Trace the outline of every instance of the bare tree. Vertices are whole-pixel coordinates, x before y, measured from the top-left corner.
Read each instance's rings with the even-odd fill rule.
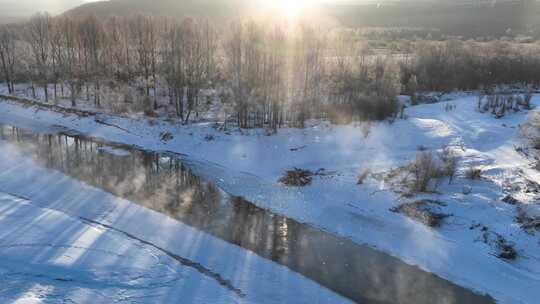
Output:
[[[50,32],[52,23],[50,15],[46,13],[38,13],[31,18],[26,27],[26,37],[31,49],[34,59],[34,67],[37,72],[36,77],[37,82],[41,84],[43,88],[45,96],[45,101],[49,102],[48,84],[49,72],[48,74],[49,67],[50,45]]]
[[[168,21],[165,26],[164,33],[164,43],[162,55],[162,64],[160,69],[169,88],[169,93],[170,103],[174,103],[176,115],[183,121],[184,117],[184,96],[183,92],[184,84],[184,68],[185,60],[181,50],[183,43],[182,31],[180,25],[173,21]]]
[[[245,70],[244,61],[244,25],[240,22],[234,22],[230,25],[229,34],[226,40],[224,47],[227,59],[227,75],[229,79],[229,83],[232,93],[238,118],[238,123],[240,127],[247,127],[247,107],[244,70]]]
[[[104,68],[102,60],[103,52],[103,47],[105,43],[105,38],[102,25],[94,16],[89,16],[81,22],[79,29],[79,33],[84,56],[84,66],[85,76],[87,81],[93,80],[94,84],[94,102],[97,107],[101,107],[101,85],[100,80],[103,76]],[[89,99],[88,85],[86,86],[87,94],[87,99]]]
[[[185,19],[181,26],[182,30],[183,44],[182,52],[185,59],[184,69],[186,90],[187,112],[185,120],[185,123],[189,122],[190,116],[197,106],[200,91],[204,83],[206,67],[205,62],[206,56],[205,56],[202,31],[200,26],[192,19]]]
[[[138,58],[138,64],[145,82],[145,93],[148,98],[150,97],[150,89],[153,88],[154,92],[154,101],[153,105],[154,109],[157,109],[157,102],[155,98],[156,89],[155,82],[156,84],[157,48],[157,43],[158,35],[156,31],[156,22],[152,17],[139,15],[132,20],[131,25],[131,33],[135,41]]]
[[[106,41],[111,42],[106,44],[106,48],[108,53],[110,66],[109,65],[110,71],[118,81],[131,81],[130,54],[130,47],[129,34],[126,30],[127,26],[125,25],[128,23],[125,19],[117,17],[111,17],[105,24],[105,29]]]
[[[64,37],[62,32],[63,28],[62,29],[61,19],[54,19],[51,23],[50,34],[51,70],[51,80],[53,84],[54,96],[54,100],[56,101],[58,97],[57,87],[61,79],[64,74],[64,60],[63,41]],[[60,86],[63,88],[63,85]]]
[[[275,26],[271,33],[268,36],[268,52],[266,65],[268,68],[264,75],[268,75],[264,82],[268,98],[268,102],[265,108],[268,108],[268,113],[263,114],[268,118],[269,126],[275,132],[282,122],[282,114],[284,101],[287,99],[287,77],[286,73],[288,52],[287,51],[287,39],[285,31],[280,26]]]
[[[78,33],[76,24],[74,20],[68,17],[57,19],[57,30],[61,33],[60,42],[60,47],[59,47],[62,59],[61,70],[63,75],[63,79],[67,82],[69,88],[72,107],[75,107],[80,85],[81,70],[80,59],[79,55],[81,54],[78,42]]]
[[[297,108],[297,120],[298,126],[303,127],[306,119],[314,113],[320,112],[320,100],[322,92],[322,82],[324,75],[324,68],[325,64],[323,54],[325,37],[324,33],[320,30],[307,25],[302,25],[297,34],[295,45],[294,69],[296,72],[295,81],[296,93],[295,95],[298,103]]]
[[[14,93],[14,86],[13,81],[14,75],[14,71],[16,59],[16,40],[17,38],[14,29],[10,28],[10,27],[6,25],[1,27],[0,28],[0,62],[6,83],[7,83],[8,91],[10,94]]]

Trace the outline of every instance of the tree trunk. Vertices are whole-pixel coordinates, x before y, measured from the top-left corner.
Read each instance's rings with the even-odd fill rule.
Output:
[[[43,88],[44,90],[45,98],[45,102],[48,103],[49,101],[49,96],[48,87],[47,83],[45,83]]]
[[[95,85],[95,94],[94,98],[96,107],[99,108],[101,107],[100,92],[100,84],[99,80],[96,80]]]
[[[2,63],[2,67],[4,71],[5,78],[8,86],[8,93],[11,94],[13,93],[13,90],[10,84],[11,83],[9,70],[6,63],[5,56],[2,54],[0,54],[1,55],[0,58]]]
[[[76,91],[76,85],[74,84],[70,84],[71,97],[71,101],[72,107],[76,107],[76,95],[75,97]]]

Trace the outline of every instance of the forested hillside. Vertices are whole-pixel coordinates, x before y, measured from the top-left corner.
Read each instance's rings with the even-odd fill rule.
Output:
[[[323,2],[320,9],[324,14],[314,14],[313,19],[329,18],[340,25],[351,27],[419,27],[439,30],[445,34],[468,37],[489,36],[499,37],[508,34],[508,30],[521,33],[529,33],[533,31],[536,36],[540,25],[540,4],[536,0],[480,1],[414,1],[393,1],[367,2],[369,3],[351,1],[343,3]],[[260,13],[253,1],[239,0],[184,0],[180,1],[168,0],[147,1],[143,0],[114,0],[103,2],[89,3],[69,11],[65,14],[73,16],[81,16],[92,14],[103,17],[107,17],[115,15],[122,16],[142,12],[159,16],[181,17],[192,16],[214,18],[230,18],[256,12]]]
[[[93,14],[99,17],[122,16],[128,16],[133,14],[142,13],[158,16],[164,16],[180,18],[189,17],[195,17],[222,18],[231,17],[242,12],[245,8],[244,4],[249,2],[244,0],[182,0],[178,1],[172,0],[158,0],[154,1],[140,0],[114,0],[110,1],[96,2],[87,3],[64,13],[67,15],[75,17],[87,16]]]
[[[327,5],[327,11],[343,25],[354,27],[418,27],[440,29],[444,34],[468,37],[489,36],[499,37],[507,34],[508,30],[525,33],[534,30],[537,36],[540,17],[540,4],[533,0],[514,0],[510,1],[464,1],[420,2],[410,1],[403,3],[390,4],[354,5]]]

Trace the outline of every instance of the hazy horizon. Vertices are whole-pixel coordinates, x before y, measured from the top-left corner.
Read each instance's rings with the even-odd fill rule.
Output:
[[[107,1],[110,0],[43,0],[39,1],[31,0],[0,0],[0,6],[3,7],[3,12],[0,13],[0,16],[13,17],[22,17],[31,15],[41,11],[46,11],[52,14],[57,14],[78,6],[88,2]],[[355,3],[368,2],[377,2],[374,0],[307,0],[305,1],[322,2],[345,3],[353,2]],[[380,2],[387,1],[394,1],[392,0],[379,0]]]
[[[0,5],[3,9],[0,15],[4,16],[15,17],[21,17],[28,16],[41,11],[47,11],[53,14],[59,13],[85,3],[88,1],[80,0],[45,0],[41,1],[23,0],[0,0]]]

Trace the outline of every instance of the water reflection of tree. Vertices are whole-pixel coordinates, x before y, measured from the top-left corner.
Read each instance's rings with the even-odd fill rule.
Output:
[[[204,181],[193,173],[178,159],[172,156],[137,151],[133,151],[128,155],[116,155],[102,151],[103,145],[75,137],[60,135],[45,135],[23,134],[19,129],[2,127],[2,138],[10,139],[26,146],[35,156],[36,161],[51,169],[57,170],[76,179],[175,218],[246,248],[275,261],[284,262],[291,246],[291,228],[297,226],[285,218],[271,213],[255,206],[239,197],[231,197],[224,193],[213,184]]]
[[[257,207],[239,197],[231,198],[231,203],[234,207],[233,217],[231,220],[232,225],[229,238],[236,244],[256,252],[260,255],[279,262],[285,262],[285,258],[289,252],[290,243],[294,238],[290,237],[292,233],[297,231],[292,231],[288,228],[293,227],[290,220]]]
[[[26,134],[22,136],[18,128],[2,127],[1,137],[6,139],[17,142],[35,155],[35,160],[48,168],[53,169],[119,196],[179,219],[188,219],[192,222],[204,226],[209,226],[214,220],[215,215],[221,207],[222,193],[213,184],[205,182],[195,175],[178,159],[153,153],[147,153],[139,151],[133,151],[128,155],[116,155],[102,151],[103,145],[78,138],[61,135],[38,135]]]

